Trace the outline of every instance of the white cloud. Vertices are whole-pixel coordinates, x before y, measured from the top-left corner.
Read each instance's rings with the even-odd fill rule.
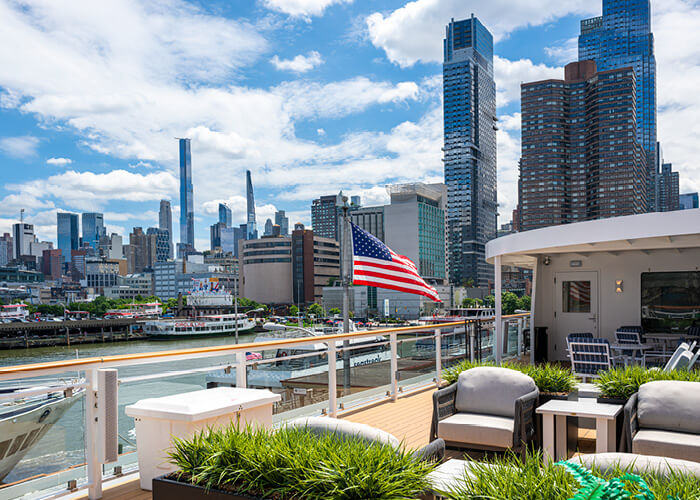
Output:
[[[324,129],[322,128],[318,128],[317,131],[316,130],[318,136],[322,137],[326,135],[326,133]]]
[[[63,166],[67,165],[72,164],[72,160],[69,158],[57,157],[53,157],[48,159],[47,158],[46,162],[48,165],[59,166]]]
[[[291,59],[281,59],[275,54],[270,61],[278,70],[285,71],[289,71],[297,73],[305,73],[321,65],[324,61],[319,52],[315,51],[311,51],[305,56],[300,54]]]
[[[353,0],[263,0],[263,3],[267,8],[287,14],[293,17],[309,18],[311,16],[318,16],[322,15],[325,9],[330,6],[335,4],[352,3]]]
[[[550,46],[544,48],[545,54],[559,64],[565,64],[578,60],[578,36],[576,36],[563,41],[559,41],[557,44]]]
[[[462,19],[467,17],[469,10],[478,14],[479,20],[491,31],[496,41],[506,37],[516,29],[543,24],[573,13],[584,15],[593,14],[599,10],[597,3],[589,0],[568,0],[564,2],[559,0],[474,0],[466,7],[464,0],[414,0],[389,13],[374,13],[367,17],[366,21],[369,37],[374,46],[384,50],[389,60],[403,67],[411,66],[417,62],[440,62],[442,58],[442,42],[445,32],[445,27],[451,18]]]
[[[0,151],[9,157],[21,159],[27,159],[35,156],[40,142],[38,138],[31,136],[20,136],[18,137],[8,137],[0,138]]]
[[[520,97],[520,85],[524,82],[530,82],[552,78],[562,79],[564,76],[564,72],[563,68],[550,67],[543,64],[534,64],[530,59],[523,59],[512,61],[497,55],[494,58],[494,70],[496,83],[497,99],[497,106],[503,106],[514,101],[519,101]]]

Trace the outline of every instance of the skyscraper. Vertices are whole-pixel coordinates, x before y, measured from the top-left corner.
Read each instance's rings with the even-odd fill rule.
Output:
[[[635,134],[635,74],[631,67],[598,72],[594,61],[581,61],[565,65],[565,80],[548,80],[521,84],[522,154],[520,163],[518,220],[516,225],[523,230],[600,218],[645,213],[647,205],[646,172],[645,156]]]
[[[326,195],[312,201],[311,213],[312,229],[317,236],[334,239],[340,241],[338,222],[339,211],[338,204],[338,195]]]
[[[210,247],[211,251],[215,251],[217,248],[222,249],[223,245],[222,240],[222,233],[226,226],[224,222],[218,222],[210,226]]]
[[[280,236],[289,236],[289,221],[284,210],[280,210],[275,213],[275,224],[280,225]]]
[[[264,230],[264,236],[268,236],[272,235],[273,228],[273,224],[272,219],[268,218],[265,223]]]
[[[459,21],[452,20],[446,28],[443,71],[444,103],[444,174],[447,187],[448,249],[450,281],[459,284],[471,280],[479,286],[486,286],[493,277],[493,267],[485,261],[485,243],[496,236],[497,212],[496,183],[496,96],[493,72],[493,40],[491,34],[474,15],[467,19]]]
[[[246,239],[258,239],[258,233],[256,227],[256,220],[255,205],[252,182],[250,170],[246,170],[246,187],[247,209],[247,216],[246,231],[247,229]]]
[[[155,246],[155,255],[154,262],[167,262],[171,257],[171,240],[169,231],[165,229],[151,227],[147,229],[146,233],[149,238],[149,242],[152,236],[155,236],[156,241]]]
[[[692,193],[679,194],[679,205],[681,210],[696,209],[700,207],[698,192]]]
[[[12,240],[14,244],[13,255],[14,259],[19,260],[22,256],[31,255],[30,248],[30,243],[36,240],[35,239],[32,224],[25,223],[17,223],[12,226],[13,231]]]
[[[225,227],[232,227],[232,212],[230,208],[226,204],[220,203],[218,207],[219,218],[219,222],[224,224]]]
[[[193,189],[191,163],[191,158],[190,139],[182,137],[179,141],[180,171],[180,243],[193,249],[194,247],[194,221],[193,198]]]
[[[680,210],[679,187],[679,173],[672,171],[672,163],[663,163],[657,180],[658,188],[658,211],[664,212]]]
[[[651,11],[650,0],[603,0],[603,16],[581,20],[581,31],[578,41],[579,60],[595,60],[599,72],[626,67],[633,67],[636,76],[637,128],[637,137],[646,154],[648,205],[648,211],[658,210],[655,195],[655,185],[657,172],[656,159],[656,68],[654,50],[654,39],[650,29],[651,21]]]
[[[82,213],[82,238],[83,244],[89,244],[94,249],[98,249],[100,237],[106,234],[104,223],[104,218],[102,213]]]
[[[171,204],[169,200],[160,200],[159,221],[159,229],[164,230],[168,232],[168,241],[169,251],[167,260],[173,258],[173,242],[172,221],[172,217]]]
[[[67,264],[70,263],[71,257],[71,250],[76,250],[79,246],[79,221],[78,214],[68,213],[63,213],[59,212],[57,215],[57,240],[58,248],[62,251],[63,262]]]

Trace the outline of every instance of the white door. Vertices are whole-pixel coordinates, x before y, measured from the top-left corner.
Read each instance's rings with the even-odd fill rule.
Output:
[[[556,339],[552,339],[556,346],[555,358],[562,359],[566,356],[566,338],[569,333],[591,332],[594,337],[598,337],[598,273],[594,271],[580,271],[555,273],[555,325]],[[550,345],[554,343],[550,339]]]

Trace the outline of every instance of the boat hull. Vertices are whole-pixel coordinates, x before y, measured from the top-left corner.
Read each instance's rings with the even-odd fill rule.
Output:
[[[150,339],[159,340],[189,339],[194,338],[219,337],[226,337],[235,336],[235,329],[227,330],[208,332],[165,332],[151,333],[149,336]],[[239,328],[238,331],[239,335],[251,333],[255,330],[255,326],[244,328]]]

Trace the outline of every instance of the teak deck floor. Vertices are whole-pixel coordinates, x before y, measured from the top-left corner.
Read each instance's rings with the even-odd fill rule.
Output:
[[[341,415],[342,418],[355,422],[371,425],[392,434],[402,441],[407,448],[416,449],[428,444],[430,427],[432,415],[432,388],[427,390],[402,397],[395,401],[383,401],[363,409],[351,410]],[[103,500],[151,500],[151,492],[140,489],[139,484],[138,473],[115,481],[104,485]],[[594,439],[595,433],[581,428],[579,437],[586,440]],[[454,458],[462,458],[459,452],[448,453]],[[87,499],[87,494],[77,497],[81,500]]]

